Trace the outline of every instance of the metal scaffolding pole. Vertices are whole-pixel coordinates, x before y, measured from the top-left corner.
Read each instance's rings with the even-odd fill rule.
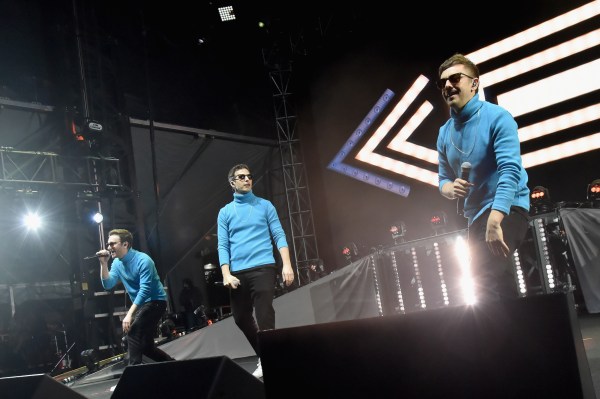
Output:
[[[292,245],[296,269],[298,287],[310,282],[310,267],[311,263],[317,264],[319,257],[318,248],[311,205],[308,181],[299,140],[296,136],[296,128],[297,117],[293,114],[290,100],[291,94],[288,90],[291,74],[291,67],[285,70],[278,67],[269,73],[275,91],[273,95],[276,125],[281,156],[283,178],[287,202]]]

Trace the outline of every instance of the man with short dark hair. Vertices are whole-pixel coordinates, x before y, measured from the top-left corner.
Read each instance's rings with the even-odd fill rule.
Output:
[[[477,301],[484,301],[518,297],[517,284],[510,257],[523,242],[529,227],[529,201],[528,175],[523,166],[516,121],[507,110],[498,105],[479,99],[479,68],[463,54],[455,54],[440,64],[437,85],[450,111],[450,118],[440,127],[437,141],[439,186],[440,194],[449,199],[464,198],[463,212],[468,224],[468,238],[471,255],[471,271],[475,284]],[[467,176],[463,176],[463,170],[469,172]]]
[[[277,270],[273,253],[273,240],[279,251],[283,262],[282,275],[284,283],[288,286],[293,282],[294,276],[286,237],[275,208],[270,201],[256,196],[252,193],[253,177],[248,166],[244,164],[238,164],[231,168],[228,174],[228,182],[233,190],[234,199],[220,210],[218,216],[218,251],[224,286],[230,287],[230,304],[235,323],[242,331],[259,358],[258,365],[253,375],[259,379],[263,376],[258,343],[258,330],[275,329],[275,313],[273,303]]]

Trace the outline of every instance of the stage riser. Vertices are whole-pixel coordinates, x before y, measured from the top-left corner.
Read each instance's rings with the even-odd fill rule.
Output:
[[[267,399],[277,398],[290,387],[294,387],[285,398],[332,397],[346,398],[373,397],[490,399],[495,398],[596,398],[571,294],[551,294],[476,307],[460,306],[408,314],[347,321],[265,331],[259,334]]]

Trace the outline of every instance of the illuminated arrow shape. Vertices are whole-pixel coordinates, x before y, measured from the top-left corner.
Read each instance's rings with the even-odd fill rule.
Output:
[[[378,117],[390,102],[394,95],[392,91],[388,89],[384,93],[343,146],[341,150],[337,153],[332,162],[328,165],[328,169],[336,171],[350,177],[397,194],[407,197],[410,191],[410,186],[381,176],[347,164],[344,161],[347,156],[353,149],[364,133]]]

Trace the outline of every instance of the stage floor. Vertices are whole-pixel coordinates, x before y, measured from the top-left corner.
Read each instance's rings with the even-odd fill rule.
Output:
[[[112,390],[118,383],[124,369],[123,362],[120,361],[113,364],[104,366],[101,370],[83,377],[68,384],[70,388],[87,398],[104,399],[110,398],[112,394]],[[579,313],[578,318],[584,345],[597,398],[600,398],[600,314]],[[257,362],[256,356],[230,359],[241,367],[250,374],[255,370]],[[185,381],[175,381],[172,383],[181,383],[185,384]],[[191,388],[189,393],[194,394],[193,388]],[[195,385],[191,382],[190,387]],[[168,380],[163,383],[169,383]]]

